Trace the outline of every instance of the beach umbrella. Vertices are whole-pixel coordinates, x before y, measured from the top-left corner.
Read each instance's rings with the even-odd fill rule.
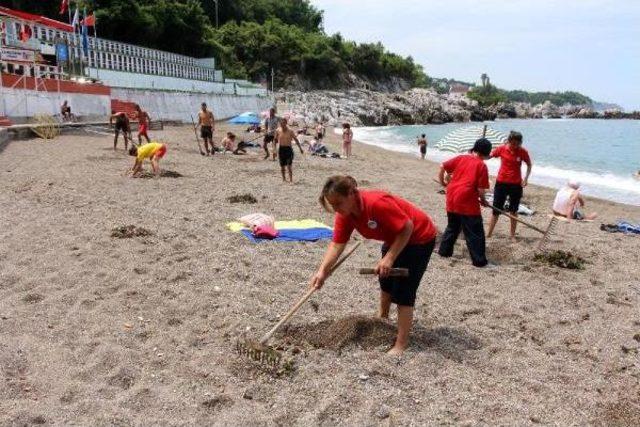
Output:
[[[435,144],[435,148],[436,148],[442,151],[448,151],[456,153],[466,152],[473,148],[475,141],[483,137],[484,126],[468,126],[457,129],[451,132]],[[495,147],[503,143],[506,139],[506,135],[503,133],[487,127],[484,137],[488,139],[492,144]]]
[[[235,124],[260,124],[261,120],[256,113],[252,112],[245,112],[229,120],[228,123]]]

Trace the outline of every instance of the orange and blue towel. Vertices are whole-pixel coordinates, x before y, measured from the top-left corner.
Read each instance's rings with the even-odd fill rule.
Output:
[[[257,238],[252,234],[250,229],[240,222],[231,222],[226,225],[232,232],[239,232],[255,243],[261,242],[267,240],[271,240],[283,242],[302,241],[314,242],[314,241],[331,239],[333,235],[331,227],[312,219],[305,219],[301,220],[275,221],[275,227],[279,234],[275,239],[269,239]]]

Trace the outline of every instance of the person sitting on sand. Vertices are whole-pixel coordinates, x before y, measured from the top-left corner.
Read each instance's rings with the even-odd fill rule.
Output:
[[[135,156],[136,158],[133,168],[130,171],[133,178],[141,172],[142,172],[142,164],[145,159],[150,159],[153,171],[156,176],[160,175],[159,162],[161,158],[163,158],[167,151],[167,147],[166,144],[155,142],[151,142],[137,147],[134,144],[129,151],[129,156]]]
[[[506,144],[502,145],[491,152],[491,158],[500,158],[501,162],[494,189],[494,193],[493,206],[503,211],[508,196],[509,202],[509,210],[512,216],[517,217],[520,203],[523,193],[523,188],[528,185],[528,181],[532,168],[532,163],[528,151],[522,147],[523,136],[520,132],[511,131],[507,139]],[[494,209],[487,233],[487,238],[491,237],[498,220],[500,213]],[[515,240],[517,222],[514,218],[510,218],[510,235],[512,240]],[[522,179],[521,166],[523,162],[527,165],[526,175]]]
[[[283,182],[286,182],[285,173],[285,168],[288,172],[289,178],[289,182],[293,183],[292,174],[292,165],[294,156],[294,152],[292,146],[292,141],[295,141],[302,155],[305,155],[297,137],[293,130],[288,127],[287,118],[282,118],[280,126],[276,132],[274,137],[275,143],[279,145],[278,154]]]
[[[231,151],[235,155],[246,154],[246,151],[244,147],[244,142],[242,141],[236,145],[236,135],[231,132],[227,132],[226,137],[222,140],[223,150],[224,155],[227,151]]]
[[[147,144],[151,142],[148,134],[148,130],[150,123],[150,116],[146,111],[142,110],[140,106],[137,103],[135,106],[136,113],[136,117],[138,121],[139,125],[138,136],[138,144],[141,145],[142,143],[142,136],[147,140]]]
[[[61,113],[61,117],[64,123],[72,120],[71,108],[68,104],[68,100],[64,100],[63,103],[60,108]]]
[[[487,265],[485,238],[480,204],[488,205],[485,199],[485,194],[489,187],[488,170],[484,160],[488,159],[492,146],[489,140],[482,138],[476,141],[471,153],[457,156],[443,163],[440,168],[439,179],[442,186],[447,188],[446,195],[446,207],[448,223],[443,235],[438,252],[441,257],[449,257],[453,255],[454,246],[461,230],[464,234],[467,246],[473,265],[477,267],[483,267]],[[445,181],[445,175],[452,176],[450,182]]]
[[[585,204],[584,199],[580,193],[580,185],[578,182],[569,180],[566,185],[557,192],[553,205],[553,213],[558,216],[564,217],[568,220],[592,220],[597,217],[597,213],[584,214],[581,208],[584,208]]]
[[[424,160],[426,155],[427,150],[428,142],[426,138],[426,134],[423,134],[417,139],[417,143],[419,147],[421,159]]]
[[[333,238],[317,271],[310,280],[310,286],[321,289],[332,267],[345,249],[354,229],[358,231],[363,237],[384,242],[382,248],[382,257],[377,263],[375,270],[379,277],[380,289],[380,299],[378,317],[388,320],[391,303],[396,304],[398,312],[398,332],[394,345],[387,353],[397,355],[402,354],[408,346],[417,291],[433,250],[437,231],[433,222],[427,214],[406,200],[384,191],[366,190],[358,190],[356,181],[353,177],[337,175],[328,178],[320,194],[319,201],[323,208],[330,212],[335,212]],[[389,277],[390,268],[408,268],[409,277]]]
[[[350,127],[350,124],[344,122],[343,127],[343,133],[342,156],[349,158],[351,155],[351,151],[353,136],[353,132]]]
[[[128,142],[131,138],[132,145],[134,145],[133,141],[130,136],[130,124],[129,119],[126,113],[122,112],[117,112],[113,109],[110,118],[110,125],[112,125],[115,118],[115,122],[114,151],[117,147],[118,138],[121,131],[124,137],[124,144],[125,152],[128,148]]]

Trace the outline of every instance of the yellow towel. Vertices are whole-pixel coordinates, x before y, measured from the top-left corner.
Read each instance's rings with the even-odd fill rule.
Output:
[[[305,219],[301,220],[295,220],[279,221],[275,221],[275,226],[276,230],[289,229],[297,229],[320,228],[325,228],[330,229],[332,228],[322,223],[312,219]],[[231,222],[226,224],[229,229],[234,232],[239,232],[244,229],[249,229],[245,225],[239,222]]]

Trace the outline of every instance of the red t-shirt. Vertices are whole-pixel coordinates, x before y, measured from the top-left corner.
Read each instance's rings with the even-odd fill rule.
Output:
[[[443,163],[444,170],[453,176],[447,187],[446,196],[446,208],[447,212],[463,215],[475,216],[480,215],[479,193],[478,189],[489,189],[488,171],[487,167],[482,159],[474,155],[465,154],[455,157]]]
[[[505,144],[493,150],[490,157],[499,157],[501,160],[501,165],[496,180],[497,182],[515,184],[521,184],[522,180],[521,169],[521,165],[523,161],[527,164],[531,163],[528,151],[521,147],[519,147],[512,151],[509,146]]]
[[[358,217],[336,213],[334,223],[333,242],[342,244],[347,243],[354,229],[358,231],[364,238],[379,240],[390,246],[394,241],[408,220],[413,222],[414,228],[408,244],[423,244],[432,241],[436,236],[436,227],[428,215],[404,199],[382,191],[371,191],[359,190],[360,197],[361,213]]]

